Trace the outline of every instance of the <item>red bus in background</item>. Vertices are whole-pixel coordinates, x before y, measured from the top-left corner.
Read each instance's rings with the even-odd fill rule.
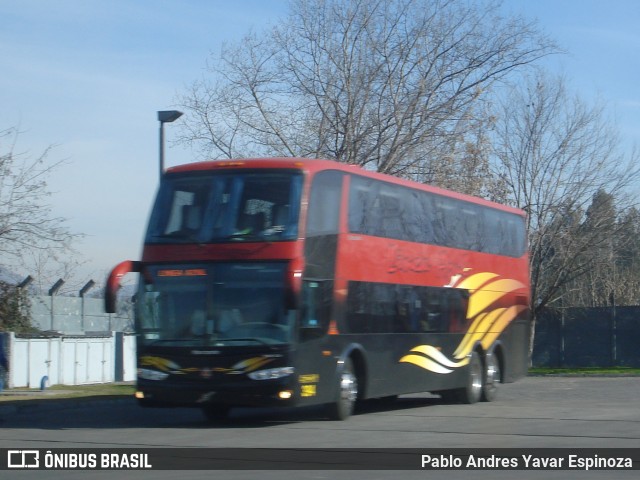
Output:
[[[171,168],[163,175],[146,234],[141,261],[125,261],[114,268],[107,281],[106,309],[113,312],[120,278],[129,271],[140,273],[135,309],[138,366],[137,397],[143,406],[189,406],[202,408],[208,419],[221,419],[235,406],[281,406],[327,404],[330,418],[347,419],[357,401],[418,392],[437,392],[447,399],[468,403],[493,400],[499,383],[512,381],[526,374],[528,362],[529,314],[529,279],[524,212],[506,206],[326,160],[275,158],[201,162]]]

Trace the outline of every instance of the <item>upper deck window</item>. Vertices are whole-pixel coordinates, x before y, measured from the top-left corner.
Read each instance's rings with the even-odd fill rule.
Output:
[[[339,229],[339,220],[341,205],[343,172],[329,170],[318,173],[314,178],[311,189],[306,233],[308,237],[337,234]]]
[[[197,243],[292,240],[297,238],[302,175],[297,172],[268,170],[270,171],[230,172],[207,175],[196,173],[168,176],[163,179],[150,220],[146,238],[146,244],[169,243]]]
[[[522,256],[526,250],[526,240],[524,219],[517,214],[445,196],[354,175],[351,179],[349,205],[349,232],[488,253],[516,257]]]

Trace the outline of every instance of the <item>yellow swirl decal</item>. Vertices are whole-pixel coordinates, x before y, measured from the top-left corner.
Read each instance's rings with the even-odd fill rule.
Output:
[[[142,356],[139,360],[139,365],[141,366],[154,368],[160,371],[176,375],[192,373],[200,371],[197,367],[182,368],[174,362],[166,358],[151,356]],[[240,361],[229,368],[218,367],[210,370],[214,372],[237,375],[251,372],[260,368],[274,359],[267,356],[259,356]]]
[[[467,364],[469,360],[466,358],[458,362],[453,362],[450,360],[435,347],[428,345],[419,345],[411,350],[412,353],[406,355],[400,359],[400,362],[411,363],[422,368],[437,373],[446,374],[451,373],[454,369]]]
[[[453,361],[448,358],[434,346],[428,345],[419,345],[411,349],[409,353],[401,358],[399,362],[412,364],[435,373],[445,374],[452,373],[455,369],[468,364],[470,352],[478,341],[486,351],[510,323],[529,307],[525,305],[495,306],[497,302],[513,292],[526,289],[526,285],[514,279],[505,279],[494,273],[488,272],[481,272],[460,281],[460,277],[450,285],[451,287],[468,289],[470,293],[467,315],[470,326],[453,354]]]
[[[142,356],[139,360],[139,365],[146,367],[152,367],[160,371],[172,374],[185,374],[195,372],[199,370],[196,368],[182,368],[174,362],[168,359],[160,357],[150,356]]]
[[[212,370],[216,372],[229,374],[233,375],[237,375],[251,372],[258,369],[268,363],[274,359],[264,356],[254,357],[237,363],[229,368],[216,368]]]

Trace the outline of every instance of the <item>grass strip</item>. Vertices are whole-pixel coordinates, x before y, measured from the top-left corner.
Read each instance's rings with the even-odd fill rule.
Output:
[[[0,402],[4,402],[20,400],[49,399],[76,398],[85,397],[108,396],[115,397],[120,396],[124,397],[128,396],[132,396],[135,391],[135,386],[131,384],[109,383],[105,384],[79,385],[55,385],[45,389],[46,390],[19,388],[0,391]]]
[[[640,368],[624,367],[588,367],[572,368],[568,367],[558,368],[537,367],[529,369],[529,375],[581,375],[585,376],[592,375],[627,375],[631,376],[636,375],[640,375]]]

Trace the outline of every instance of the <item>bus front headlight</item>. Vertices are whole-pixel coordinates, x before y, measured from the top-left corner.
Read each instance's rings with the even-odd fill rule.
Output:
[[[254,380],[266,380],[277,379],[288,376],[294,374],[295,370],[294,367],[282,367],[278,368],[274,368],[270,369],[260,370],[253,372],[248,373],[248,377]]]
[[[163,380],[167,378],[170,374],[161,371],[143,368],[138,368],[137,373],[138,377],[143,379],[150,380]]]

